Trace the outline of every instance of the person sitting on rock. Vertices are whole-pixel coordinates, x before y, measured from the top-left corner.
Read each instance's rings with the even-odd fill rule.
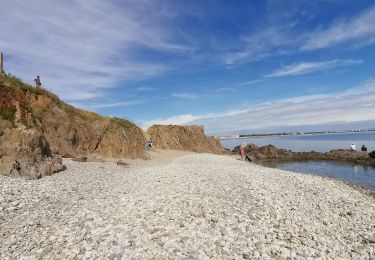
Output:
[[[364,145],[362,145],[361,150],[361,151],[366,152],[367,151],[367,147]]]
[[[356,147],[355,144],[351,144],[350,148],[351,150],[352,151],[356,151]]]

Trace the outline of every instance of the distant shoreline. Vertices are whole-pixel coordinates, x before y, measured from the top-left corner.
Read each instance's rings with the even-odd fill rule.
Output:
[[[289,136],[307,136],[324,135],[331,134],[329,135],[340,134],[353,134],[371,132],[375,132],[375,129],[371,129],[369,130],[363,130],[343,131],[337,131],[317,132],[304,132],[286,133],[266,134],[261,134],[237,135],[233,135],[215,136],[215,138],[220,140],[237,139],[258,138],[270,137]]]

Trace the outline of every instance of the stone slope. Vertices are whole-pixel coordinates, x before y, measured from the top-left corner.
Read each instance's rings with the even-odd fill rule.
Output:
[[[9,132],[19,131],[23,131],[27,129],[32,129],[43,137],[47,142],[50,147],[52,153],[63,155],[67,154],[75,156],[93,154],[105,157],[120,158],[148,158],[145,149],[146,140],[141,129],[134,124],[126,120],[115,118],[109,118],[101,116],[95,113],[77,109],[61,101],[58,97],[42,88],[35,88],[22,82],[14,77],[7,77],[0,74],[0,121],[1,131],[9,130]],[[5,135],[2,140],[15,144],[19,142],[18,135]],[[18,158],[21,154],[20,150],[18,154],[7,152],[6,149],[2,151],[1,157]]]
[[[189,126],[169,125],[152,125],[147,131],[153,140],[154,145],[156,148],[163,149],[177,150],[199,152],[218,153],[222,153],[224,149],[223,148],[218,140],[212,137],[208,137],[204,134],[204,130],[202,126],[193,125]]]

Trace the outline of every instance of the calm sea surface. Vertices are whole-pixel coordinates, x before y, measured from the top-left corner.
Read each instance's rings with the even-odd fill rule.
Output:
[[[348,149],[351,143],[355,143],[358,150],[363,144],[366,145],[369,151],[375,150],[375,132],[363,132],[361,133],[329,134],[310,136],[286,136],[274,137],[237,139],[221,140],[222,145],[226,148],[231,149],[242,143],[253,143],[260,146],[272,144],[279,148],[289,149],[295,151],[313,151],[326,152],[335,149]],[[326,177],[330,177],[349,182],[375,190],[375,167],[356,165],[349,163],[331,161],[295,161],[293,162],[273,161],[271,162],[262,162],[263,166],[304,173],[310,173]]]
[[[252,143],[261,146],[272,144],[279,148],[283,148],[295,151],[309,151],[326,152],[335,149],[349,149],[349,147],[352,143],[356,144],[358,150],[363,144],[368,147],[368,151],[375,150],[375,132],[362,132],[360,133],[325,134],[319,135],[293,136],[282,136],[268,137],[235,139],[221,140],[222,145],[226,148],[231,149],[242,143]]]

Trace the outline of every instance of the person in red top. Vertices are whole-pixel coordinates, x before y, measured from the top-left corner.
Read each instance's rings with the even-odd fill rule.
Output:
[[[41,85],[40,77],[38,74],[37,76],[34,80],[34,81],[36,85],[36,87],[40,87]]]

